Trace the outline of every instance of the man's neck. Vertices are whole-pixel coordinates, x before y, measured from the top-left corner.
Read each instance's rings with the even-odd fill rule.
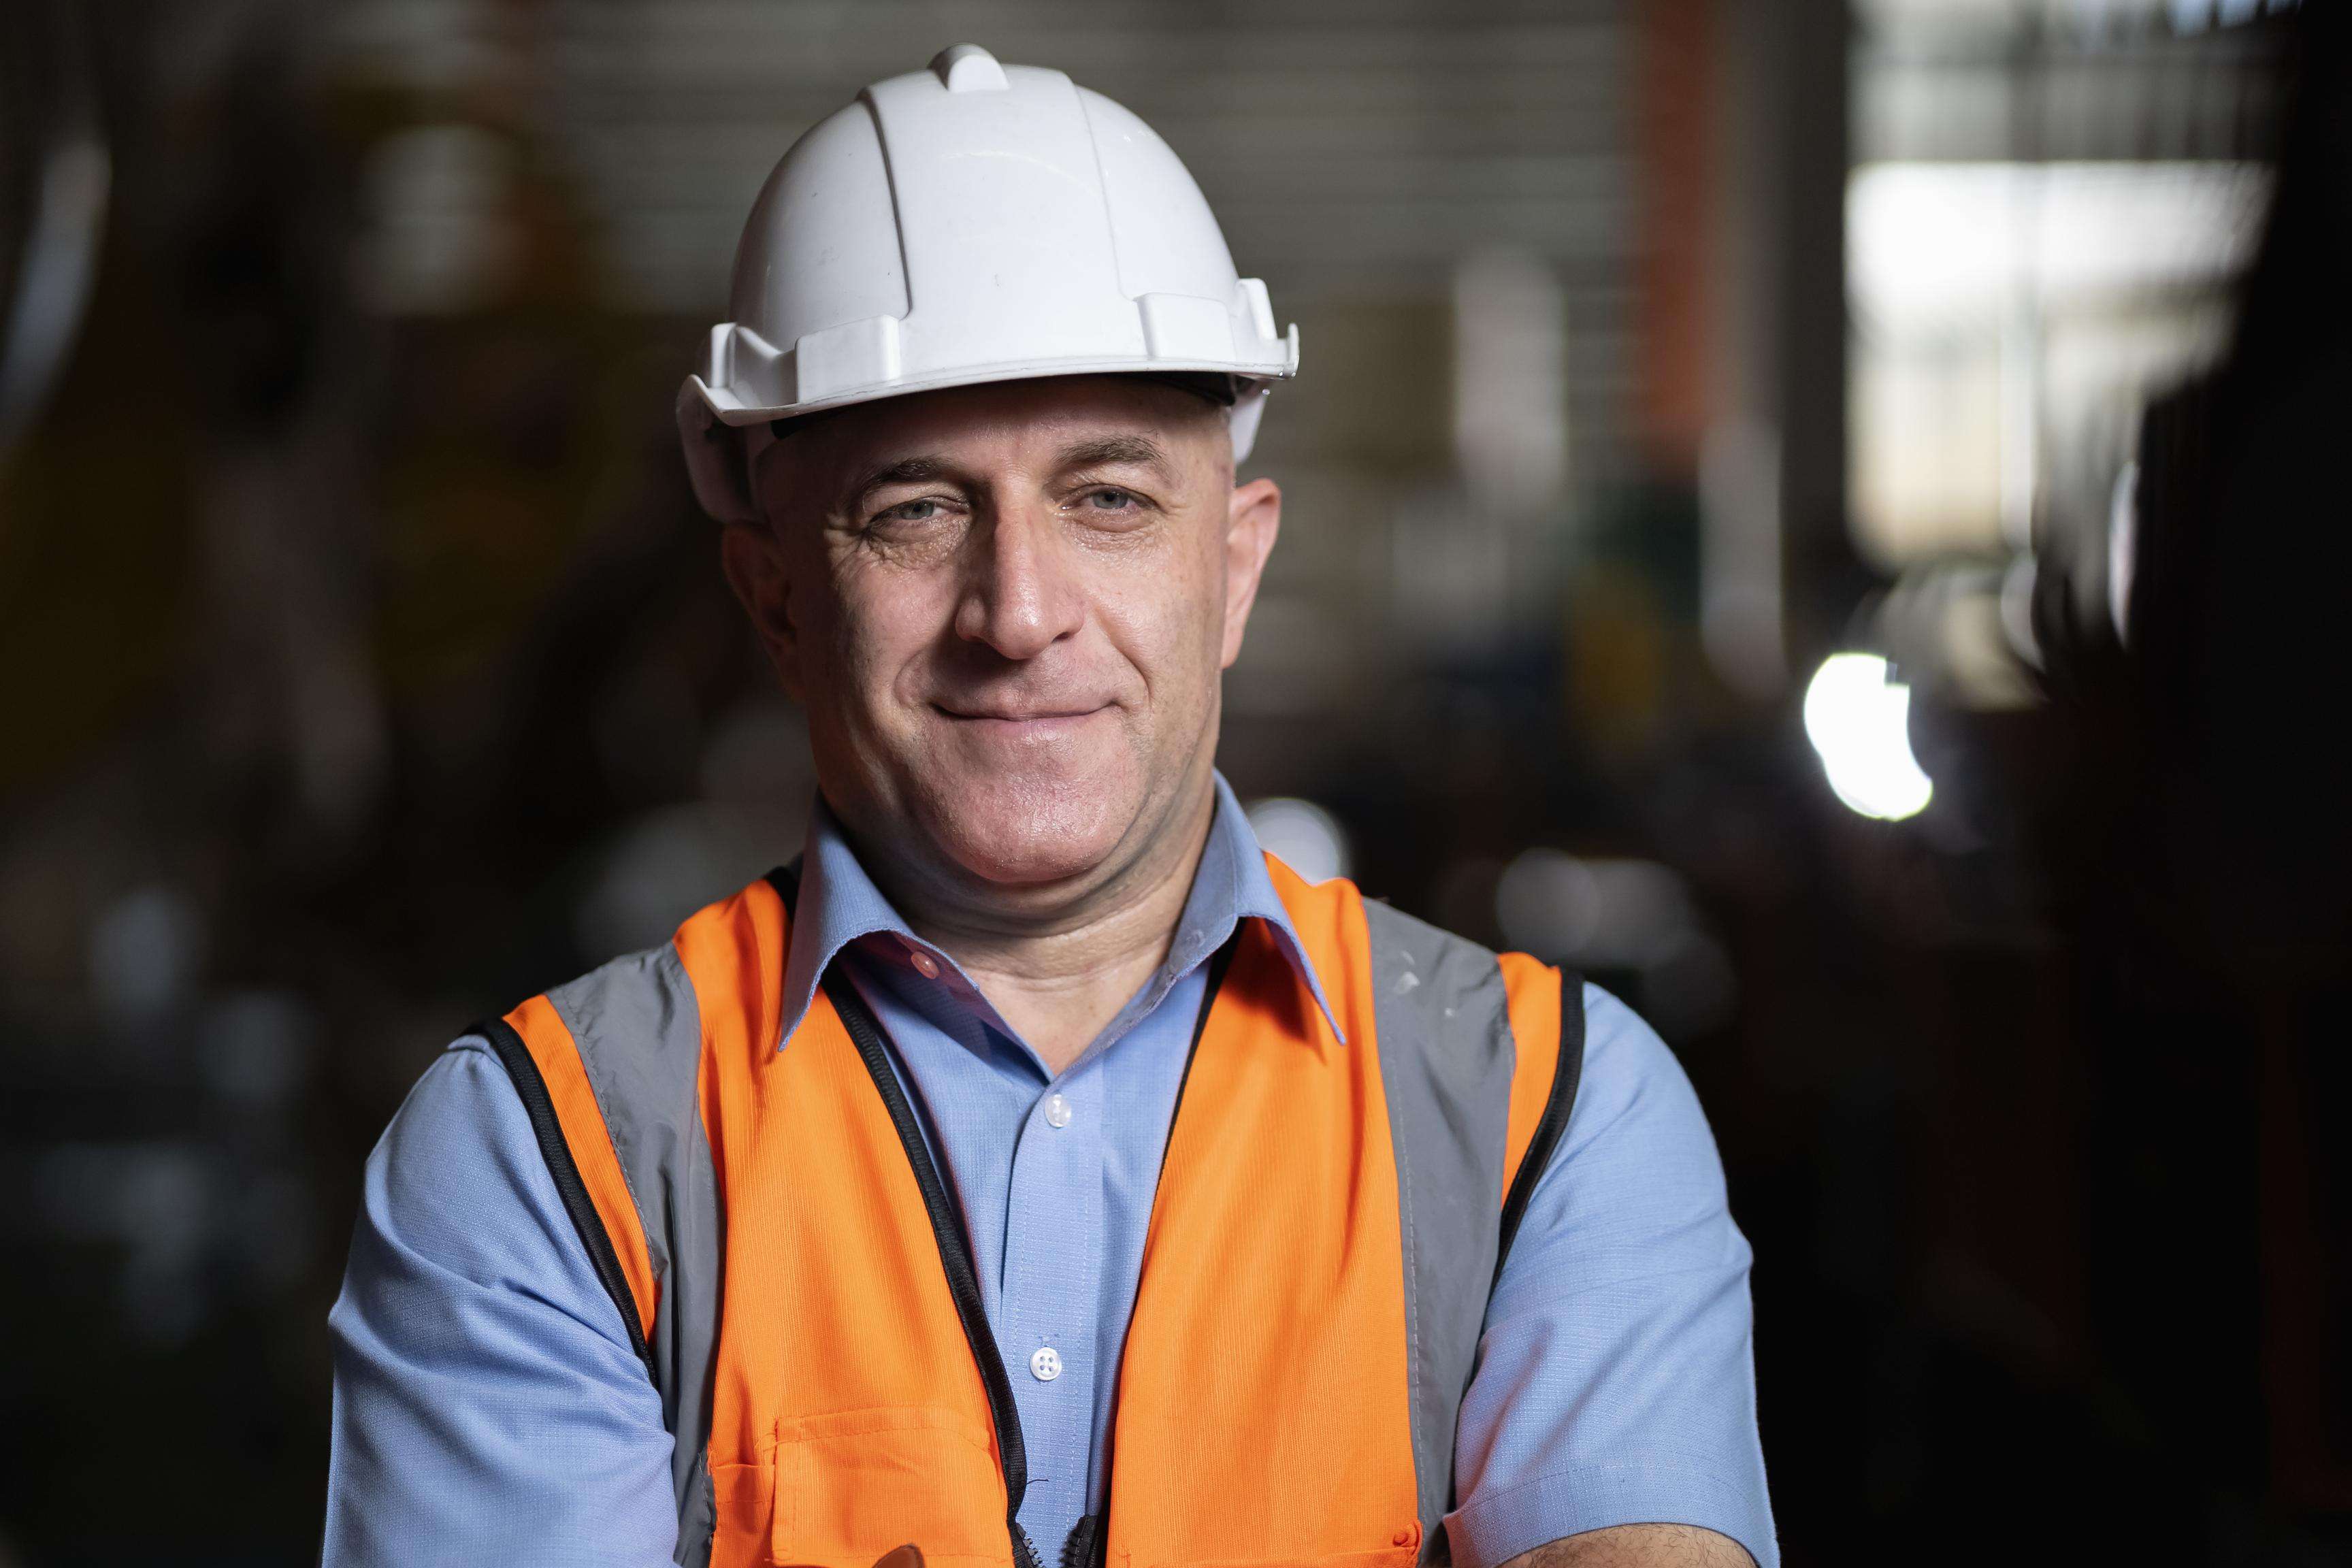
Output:
[[[1203,786],[1171,820],[1151,847],[1103,885],[1044,919],[1016,919],[959,900],[928,900],[914,887],[893,899],[916,934],[950,954],[1055,1075],[1067,1068],[1165,961],[1192,885],[1215,814],[1214,788]]]

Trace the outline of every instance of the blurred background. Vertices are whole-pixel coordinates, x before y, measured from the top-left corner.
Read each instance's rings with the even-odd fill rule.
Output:
[[[741,213],[782,149],[857,87],[962,39],[1066,71],[1140,112],[1184,157],[1306,351],[1250,465],[1286,488],[1286,528],[1228,702],[1222,762],[1273,848],[1469,935],[1582,968],[1653,1019],[1701,1089],[1754,1247],[1761,1419],[1787,1562],[2352,1562],[2352,1165],[2340,1130],[2352,1083],[2342,611],[2351,516],[2333,476],[2352,402],[2352,58],[2338,0],[14,0],[0,8],[0,1563],[299,1563],[316,1558],[328,1410],[326,1333],[364,1155],[416,1073],[463,1024],[634,946],[798,849],[812,782],[803,736],[729,600],[675,449],[670,400],[724,289]]]

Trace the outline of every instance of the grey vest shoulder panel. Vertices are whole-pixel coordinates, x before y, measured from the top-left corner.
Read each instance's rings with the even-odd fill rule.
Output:
[[[575,1040],[637,1212],[660,1292],[649,1348],[652,1373],[674,1442],[672,1469],[680,1521],[676,1561],[688,1568],[707,1563],[715,1521],[715,1502],[707,1468],[712,1371],[718,1338],[724,1220],[698,1099],[702,1031],[697,998],[675,948],[667,945],[610,963],[547,994]]]
[[[1443,1518],[1453,1507],[1454,1437],[1460,1405],[1470,1382],[1502,1246],[1503,1178],[1511,1088],[1517,1059],[1505,982],[1495,952],[1368,899],[1363,904],[1370,944],[1378,1048],[1397,1168],[1409,1348],[1409,1394],[1424,1564],[1451,1560]],[[1549,1159],[1549,1142],[1539,1137],[1526,1157],[1532,1167]],[[1562,1054],[1582,1042],[1563,1017]],[[1572,1096],[1573,1067],[1564,1059],[1557,1076]]]

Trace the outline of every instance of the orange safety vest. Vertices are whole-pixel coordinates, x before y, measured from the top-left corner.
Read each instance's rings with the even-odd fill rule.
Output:
[[[1565,1123],[1581,1059],[1582,1006],[1562,1012],[1563,975],[1523,954],[1498,956],[1364,899],[1344,879],[1311,886],[1269,858],[1276,889],[1333,1006],[1344,1044],[1261,923],[1244,921],[1211,981],[1156,1194],[1117,1391],[1107,1507],[1089,1525],[1093,1560],[1113,1568],[1264,1564],[1392,1568],[1445,1561],[1454,1423],[1509,1232]],[[793,870],[787,868],[689,918],[669,946],[618,961],[479,1027],[515,1079],[559,1189],[662,1397],[674,1450],[681,1565],[869,1564],[906,1542],[945,1568],[1038,1568],[1017,1517],[1027,1469],[1011,1386],[987,1325],[961,1222],[888,1064],[879,1029],[853,989],[831,982],[778,1049]]]

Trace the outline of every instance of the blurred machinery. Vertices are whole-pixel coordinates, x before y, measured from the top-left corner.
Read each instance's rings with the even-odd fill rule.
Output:
[[[111,163],[99,121],[86,17],[69,4],[55,3],[14,7],[4,24],[10,35],[0,57],[0,461],[23,433],[55,387],[79,333],[95,276],[107,205]]]
[[[2231,290],[2262,230],[2275,126],[2274,37],[2257,24],[2282,5],[2113,3],[1948,5],[1912,0],[1874,0],[1857,8],[1853,166],[1846,190],[1852,513],[1857,550],[1894,587],[1869,606],[1856,632],[1937,701],[1983,711],[2037,701],[2037,615],[2063,606],[2122,628],[2132,554],[2129,468],[2146,401],[2218,356],[2231,327]]]

